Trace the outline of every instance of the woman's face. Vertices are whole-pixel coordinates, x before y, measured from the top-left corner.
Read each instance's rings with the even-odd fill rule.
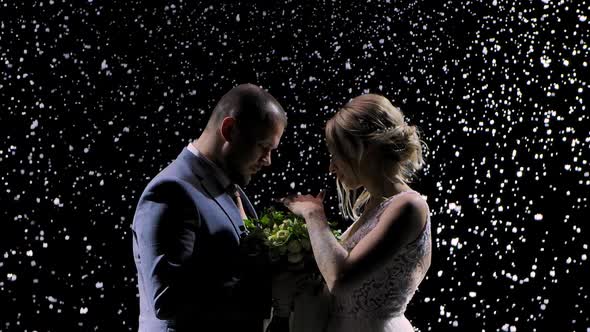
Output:
[[[344,184],[347,188],[352,189],[357,189],[362,186],[357,175],[352,168],[350,161],[343,158],[332,148],[328,144],[328,150],[330,154],[330,161],[329,172],[336,175],[337,179]]]

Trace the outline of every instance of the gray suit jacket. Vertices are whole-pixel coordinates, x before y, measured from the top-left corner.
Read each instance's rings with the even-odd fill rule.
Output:
[[[269,316],[271,296],[270,289],[270,277],[266,260],[261,257],[252,257],[242,253],[239,246],[243,223],[236,205],[214,177],[211,166],[185,148],[175,160],[163,170],[148,184],[139,200],[132,225],[134,258],[137,269],[140,304],[139,331],[173,331],[194,330],[205,323],[222,324],[227,321],[260,320]],[[247,197],[241,191],[241,197],[247,214],[251,217],[256,217],[256,213]]]

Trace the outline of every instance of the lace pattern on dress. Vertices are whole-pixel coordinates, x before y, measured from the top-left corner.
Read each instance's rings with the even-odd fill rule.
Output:
[[[431,246],[430,217],[428,217],[425,227],[416,240],[408,244],[382,265],[377,267],[360,280],[354,281],[333,290],[333,296],[332,315],[339,316],[378,319],[386,319],[403,315],[409,302],[426,273],[430,265]],[[367,217],[367,221],[362,225],[347,239],[341,244],[350,252],[358,242],[374,228],[386,206],[397,197],[404,193],[417,192],[411,191],[405,191],[393,196],[381,203],[375,211]]]

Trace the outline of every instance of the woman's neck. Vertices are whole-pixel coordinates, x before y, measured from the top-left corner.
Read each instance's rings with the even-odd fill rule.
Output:
[[[365,187],[371,196],[371,200],[375,199],[380,202],[384,200],[401,192],[411,190],[411,188],[406,184],[400,181],[397,181],[393,183],[388,181],[383,182],[385,183],[381,183],[381,185],[369,187],[369,186]]]

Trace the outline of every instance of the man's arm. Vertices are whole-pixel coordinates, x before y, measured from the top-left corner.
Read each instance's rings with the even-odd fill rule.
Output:
[[[181,298],[187,284],[187,270],[190,263],[190,259],[193,254],[198,222],[198,213],[194,211],[194,216],[187,216],[178,205],[179,200],[174,198],[171,191],[165,189],[161,186],[155,188],[145,196],[139,205],[134,220],[138,251],[140,256],[140,265],[138,270],[142,275],[144,291],[148,297],[148,301],[158,319],[168,319],[173,317],[178,310],[178,306],[184,304]]]

